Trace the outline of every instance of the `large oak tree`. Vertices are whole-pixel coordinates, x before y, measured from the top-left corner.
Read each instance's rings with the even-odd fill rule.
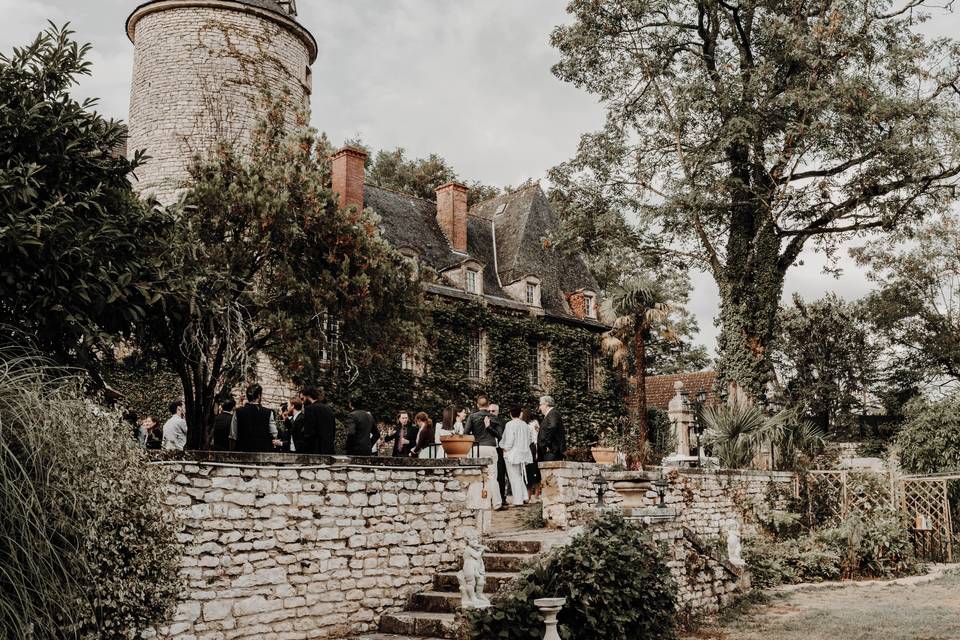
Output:
[[[572,0],[567,7],[574,21],[556,28],[551,39],[562,56],[553,73],[598,97],[608,112],[604,129],[583,136],[576,156],[551,172],[568,205],[561,212],[585,247],[600,252],[612,226],[618,239],[626,219],[639,245],[662,251],[665,246],[712,273],[721,295],[718,375],[721,385],[737,384],[752,396],[761,395],[772,370],[769,356],[785,275],[806,247],[834,250],[838,243],[858,234],[888,230],[946,207],[960,172],[960,71],[958,46],[954,41],[923,38],[915,28],[923,19],[924,0],[896,3],[885,0]]]

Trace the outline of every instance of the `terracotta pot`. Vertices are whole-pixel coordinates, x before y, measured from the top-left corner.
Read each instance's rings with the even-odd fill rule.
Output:
[[[618,453],[616,449],[611,447],[592,447],[591,452],[595,462],[599,464],[612,465],[617,463],[618,459]]]
[[[476,438],[472,435],[447,435],[440,437],[441,445],[445,453],[447,458],[465,458],[469,457]]]

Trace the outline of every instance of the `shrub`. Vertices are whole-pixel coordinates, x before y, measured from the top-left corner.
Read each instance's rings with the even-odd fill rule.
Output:
[[[587,640],[603,640],[614,638],[625,640],[667,640],[675,637],[675,618],[676,596],[673,582],[656,546],[645,537],[640,529],[615,512],[599,517],[585,533],[578,536],[568,545],[557,550],[540,564],[524,573],[507,592],[495,598],[493,608],[469,613],[471,637],[477,640],[504,640],[539,639],[543,637],[543,619],[532,603],[534,599],[542,597],[566,597],[567,602],[559,617],[561,636],[566,639]]]
[[[901,466],[908,473],[925,474],[960,470],[960,395],[956,394],[934,402],[921,397],[908,403],[904,410],[905,420],[895,442],[898,446]]]
[[[754,585],[760,589],[783,584],[792,584],[849,578],[889,578],[915,573],[919,567],[913,552],[913,545],[907,528],[896,514],[877,511],[870,514],[851,516],[837,527],[815,530],[795,539],[776,542],[756,541],[747,544],[744,557],[748,564]]]
[[[161,474],[149,466],[115,413],[103,412],[83,399],[77,379],[50,380],[50,370],[30,358],[12,358],[0,352],[0,507],[5,515],[0,521],[0,623],[5,637],[35,639],[127,640],[131,635],[165,621],[182,587],[178,577],[179,553],[173,521],[162,506]]]

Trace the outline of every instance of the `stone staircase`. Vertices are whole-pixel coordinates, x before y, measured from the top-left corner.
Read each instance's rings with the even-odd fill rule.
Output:
[[[435,575],[431,590],[418,593],[412,597],[407,610],[399,613],[382,615],[379,634],[361,636],[355,640],[409,640],[413,638],[442,639],[454,638],[456,614],[460,606],[459,582],[455,570]],[[543,548],[543,542],[533,539],[496,538],[484,540],[487,550],[484,557],[486,576],[485,593],[494,594],[505,584],[517,576],[525,564],[533,560]]]

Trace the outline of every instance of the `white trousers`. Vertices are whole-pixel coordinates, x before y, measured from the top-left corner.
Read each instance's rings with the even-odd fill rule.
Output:
[[[496,447],[492,446],[479,446],[479,457],[492,459],[492,463],[488,467],[488,479],[487,486],[488,494],[491,500],[492,508],[497,509],[502,506],[501,492],[497,478],[498,455]]]
[[[524,469],[525,465],[521,463],[516,464],[506,463],[506,469],[511,488],[511,494],[510,498],[511,504],[516,506],[523,505],[528,498],[528,494],[526,486]]]

